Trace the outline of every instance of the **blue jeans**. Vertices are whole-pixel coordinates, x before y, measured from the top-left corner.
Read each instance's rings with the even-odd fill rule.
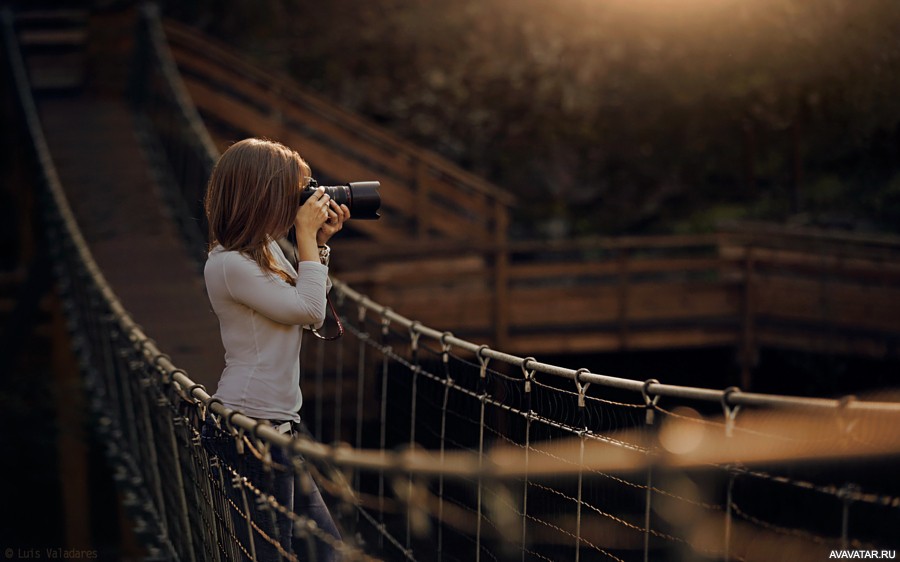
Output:
[[[278,503],[297,514],[313,520],[320,531],[329,534],[340,542],[341,536],[315,482],[309,477],[311,486],[306,494],[298,482],[290,460],[280,448],[271,448],[272,461],[278,465],[267,471],[262,462],[245,447],[244,454],[238,454],[235,438],[215,426],[209,419],[202,427],[201,438],[204,448],[236,471],[264,494],[272,494]],[[271,541],[275,541],[287,552],[294,552],[300,560],[332,562],[339,560],[338,553],[326,542],[311,535],[294,536],[292,520],[273,509],[260,509],[256,495],[247,490],[246,495],[251,520],[260,530],[253,529],[252,539],[256,554],[256,560],[265,562],[283,560],[279,550]],[[226,470],[224,479],[227,496],[242,512],[229,507],[236,536],[245,549],[242,559],[249,560],[251,539],[244,513],[244,498],[240,489],[235,489],[231,484],[231,472]],[[259,531],[272,539],[268,541]]]

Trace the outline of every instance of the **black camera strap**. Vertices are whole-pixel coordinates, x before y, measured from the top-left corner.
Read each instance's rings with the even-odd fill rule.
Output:
[[[311,331],[317,338],[328,341],[336,340],[344,334],[344,328],[330,297],[326,294],[326,302],[329,308],[337,326],[337,333],[329,336],[324,336],[316,329],[311,329]],[[326,315],[326,321],[327,319],[327,313]]]
[[[296,235],[293,225],[286,236],[277,240],[277,243],[285,258],[297,269],[298,267],[298,258],[296,248]],[[326,293],[326,302],[329,308],[337,326],[337,333],[329,336],[324,336],[316,329],[310,330],[317,338],[328,341],[336,340],[344,335],[344,328],[341,321],[329,296]]]

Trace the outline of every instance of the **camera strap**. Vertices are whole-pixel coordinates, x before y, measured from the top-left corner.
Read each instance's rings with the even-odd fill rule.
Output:
[[[337,333],[333,335],[325,336],[319,333],[318,329],[311,329],[311,331],[317,338],[328,341],[336,340],[344,334],[344,328],[330,297],[326,294],[326,302],[329,308],[337,326]],[[327,319],[327,313],[326,315],[326,321]]]

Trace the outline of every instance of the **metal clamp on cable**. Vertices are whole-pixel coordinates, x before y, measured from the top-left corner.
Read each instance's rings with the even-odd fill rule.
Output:
[[[417,356],[418,350],[418,345],[421,334],[417,329],[421,326],[421,322],[417,321],[413,321],[409,327],[409,331],[411,351],[414,355],[414,357]]]
[[[590,373],[590,370],[586,368],[581,368],[576,371],[574,378],[575,383],[578,394],[578,408],[585,408],[585,394],[587,389],[590,385],[590,382],[582,384],[580,379],[581,375],[585,374]]]
[[[535,369],[529,370],[527,365],[531,362],[536,361],[534,357],[529,356],[524,359],[521,364],[521,368],[523,372],[525,384],[524,385],[524,393],[531,393],[531,385],[535,375]]]
[[[644,382],[642,389],[642,394],[646,408],[646,425],[653,425],[655,420],[655,409],[661,395],[656,395],[651,398],[649,394],[649,386],[652,384],[659,384],[658,379],[649,379]]]
[[[385,337],[389,334],[389,329],[391,321],[388,316],[393,310],[389,307],[384,307],[381,312],[381,316],[382,336]]]
[[[741,392],[741,388],[734,386],[725,389],[722,396],[722,404],[725,416],[725,429],[727,438],[732,436],[736,415],[740,409],[740,405],[732,405],[730,402],[730,396],[737,392]]]
[[[442,361],[445,365],[449,363],[449,357],[451,346],[447,341],[450,337],[454,337],[451,331],[444,331],[440,337],[440,341],[442,348]]]
[[[221,417],[211,412],[212,404],[217,403],[224,406],[223,402],[219,398],[211,397],[201,405],[200,414],[200,419],[202,423],[207,419],[207,415],[212,420],[218,429],[221,429]]]
[[[480,365],[480,369],[479,373],[481,379],[486,379],[487,366],[491,358],[484,356],[484,351],[491,348],[487,345],[482,345],[478,347],[476,352]]]

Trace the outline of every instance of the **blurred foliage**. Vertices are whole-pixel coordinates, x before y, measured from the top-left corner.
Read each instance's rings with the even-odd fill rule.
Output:
[[[719,209],[731,217],[800,221],[825,226],[900,231],[900,5],[896,0],[391,0],[308,2],[299,0],[196,0],[170,3],[166,12],[223,39],[270,66],[288,71],[307,86],[520,195],[516,226],[522,234],[577,234],[709,229]]]

